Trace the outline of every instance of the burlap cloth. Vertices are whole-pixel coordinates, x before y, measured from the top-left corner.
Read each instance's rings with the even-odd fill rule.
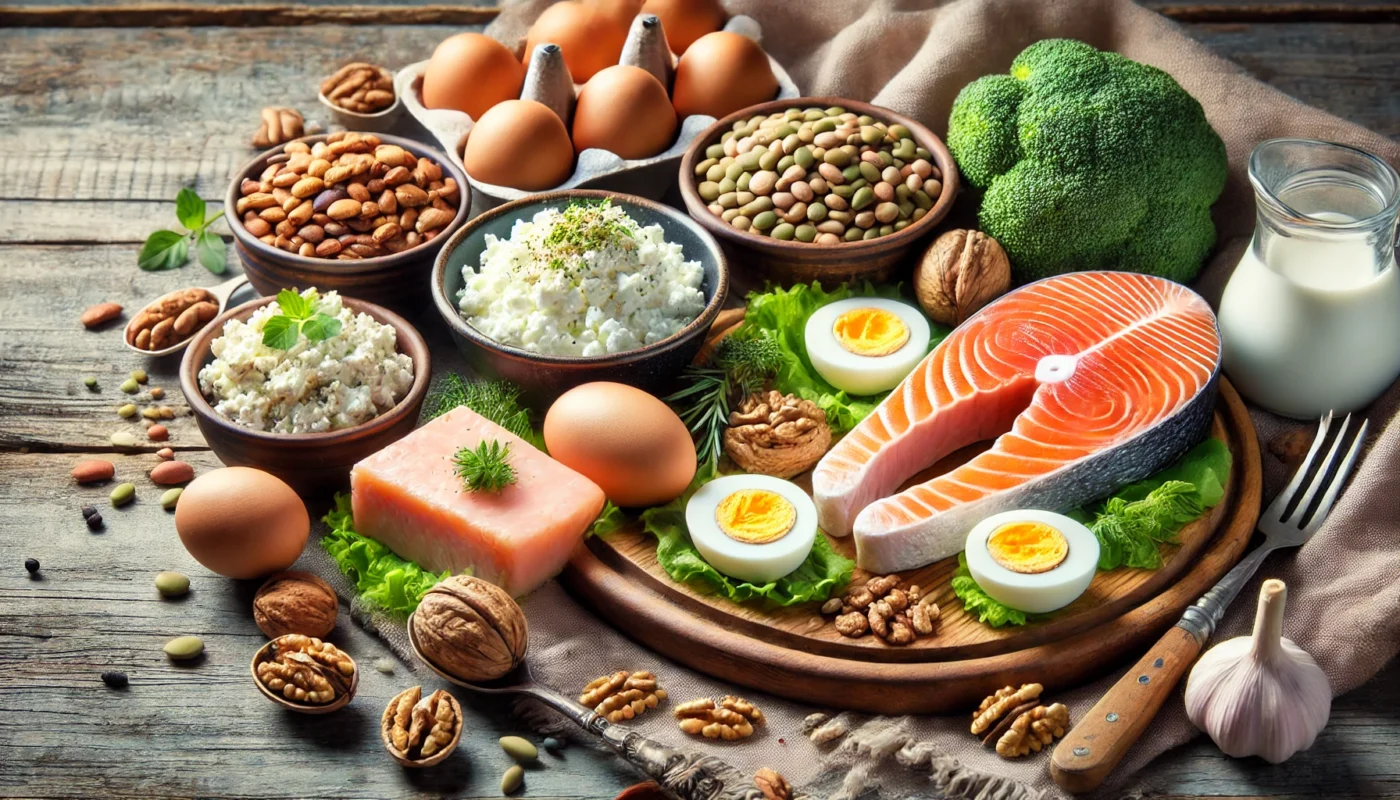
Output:
[[[1117,0],[985,0],[878,2],[855,0],[726,0],[731,12],[749,14],[763,25],[765,48],[785,65],[805,93],[866,99],[917,118],[942,135],[952,100],[963,85],[983,74],[1005,72],[1016,53],[1040,38],[1071,37],[1165,69],[1199,100],[1228,147],[1232,175],[1215,213],[1222,246],[1198,288],[1214,303],[1254,227],[1253,197],[1244,174],[1247,155],[1260,139],[1297,135],[1351,144],[1400,165],[1400,145],[1300,103],[1264,85],[1190,39],[1177,25],[1151,11]],[[804,736],[804,719],[823,709],[745,692],[761,705],[770,722],[754,739],[737,746],[693,742],[680,734],[666,709],[643,717],[635,727],[663,743],[710,750],[749,775],[764,765],[781,771],[796,787],[817,797],[899,797],[1022,798],[1063,796],[1050,780],[1046,755],[1004,762],[967,733],[968,718],[836,716],[833,724],[849,732],[819,746]],[[1349,691],[1380,671],[1400,645],[1400,447],[1400,425],[1385,426],[1400,404],[1400,387],[1393,387],[1371,410],[1374,444],[1326,524],[1303,550],[1271,556],[1260,575],[1285,579],[1291,590],[1285,633],[1310,651],[1326,671],[1335,694]],[[523,601],[531,629],[531,659],[538,677],[572,695],[588,680],[614,669],[652,669],[677,700],[736,691],[650,653],[590,614],[552,582]],[[1199,734],[1186,718],[1179,691],[1098,796],[1114,797],[1150,789],[1132,776],[1157,755]],[[1292,424],[1256,410],[1254,417],[1263,451],[1267,500],[1282,487],[1288,470],[1267,445]],[[508,6],[489,31],[508,43],[521,34],[548,0],[532,0]],[[1119,670],[1091,685],[1052,693],[1078,719],[1120,675]],[[1248,632],[1258,580],[1231,610],[1215,641]],[[322,574],[331,565],[312,547],[305,559]],[[383,632],[397,650],[404,648],[399,626],[390,623]]]

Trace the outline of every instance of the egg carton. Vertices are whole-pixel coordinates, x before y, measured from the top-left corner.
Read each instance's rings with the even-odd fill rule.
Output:
[[[658,199],[674,186],[679,162],[693,140],[716,121],[715,116],[691,115],[680,121],[676,141],[663,152],[645,159],[624,159],[611,151],[595,148],[584,149],[577,157],[574,171],[565,182],[547,191],[578,188],[604,189]],[[450,109],[427,109],[422,102],[422,79],[429,62],[425,60],[404,67],[395,77],[395,90],[410,115],[428,131],[446,153],[465,172],[463,155],[466,139],[475,122],[468,113]],[[520,98],[539,101],[554,110],[570,129],[571,115],[580,85],[570,81],[559,47],[541,43],[532,55]],[[642,67],[656,76],[669,91],[676,60],[667,47],[659,18],[645,13],[634,19],[619,63]],[[479,181],[468,174],[475,213],[538,193]],[[801,97],[796,84],[779,62],[769,56],[769,63],[779,88],[774,100]],[[761,43],[761,28],[755,19],[739,14],[727,20],[724,29]]]

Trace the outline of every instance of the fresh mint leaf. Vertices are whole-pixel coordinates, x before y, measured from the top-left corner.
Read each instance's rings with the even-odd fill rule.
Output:
[[[138,265],[142,270],[153,271],[169,269],[180,266],[188,256],[188,242],[185,235],[170,230],[159,230],[150,235],[144,244],[138,256]]]
[[[271,317],[264,325],[262,342],[265,346],[279,350],[288,350],[295,346],[300,336],[300,326],[298,322],[284,315]]]
[[[180,224],[190,231],[200,231],[204,226],[206,203],[192,189],[185,187],[180,190],[176,199],[176,214]]]
[[[310,341],[322,341],[337,335],[341,329],[341,321],[323,313],[318,313],[309,319],[301,323],[301,332]]]
[[[283,315],[293,320],[306,320],[314,314],[314,308],[312,302],[294,290],[284,289],[277,293],[277,302]]]
[[[196,239],[196,251],[197,257],[201,264],[212,273],[221,275],[226,269],[226,251],[225,244],[221,237],[209,230],[200,230]]]

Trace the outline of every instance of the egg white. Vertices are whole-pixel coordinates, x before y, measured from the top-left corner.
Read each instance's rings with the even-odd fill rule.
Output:
[[[964,546],[969,571],[980,587],[992,598],[1012,608],[1029,613],[1044,613],[1061,608],[1071,603],[1086,591],[1096,572],[1100,549],[1098,540],[1084,525],[1066,516],[1048,511],[1028,510],[1015,510],[994,515],[983,520],[968,535]],[[1039,522],[1051,526],[1064,535],[1068,543],[1068,552],[1064,561],[1048,571],[1032,574],[1015,572],[997,563],[989,551],[987,543],[993,533],[1005,525],[1013,522]]]
[[[920,310],[906,303],[882,298],[849,298],[822,306],[809,317],[804,332],[804,340],[809,358],[819,374],[835,387],[855,395],[870,395],[892,389],[912,371],[927,354],[930,337],[929,323]],[[862,308],[874,308],[890,312],[898,316],[910,332],[908,340],[895,352],[882,356],[864,356],[850,352],[841,345],[833,330],[837,318],[847,312]]]
[[[701,487],[688,502],[685,513],[687,526],[692,542],[703,558],[720,572],[731,577],[757,584],[765,584],[783,577],[801,565],[813,547],[817,533],[817,514],[813,501],[801,488],[788,481],[764,475],[740,474],[718,478]],[[729,495],[744,488],[771,491],[787,500],[796,509],[796,519],[788,533],[775,541],[759,544],[740,542],[726,535],[720,528],[716,518],[717,507]]]

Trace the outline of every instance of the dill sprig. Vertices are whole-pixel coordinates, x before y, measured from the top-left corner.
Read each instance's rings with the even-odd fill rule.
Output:
[[[495,439],[480,442],[475,449],[465,447],[458,450],[453,458],[456,474],[463,480],[467,491],[495,493],[516,482],[517,478],[514,469],[508,462],[509,444],[502,444]]]
[[[433,419],[460,406],[465,406],[487,419],[539,447],[542,442],[534,428],[529,410],[523,407],[520,402],[522,390],[511,382],[504,380],[468,380],[455,373],[448,373],[442,380],[440,388],[425,400],[426,419]]]
[[[723,450],[723,434],[729,423],[731,400],[735,394],[742,396],[761,390],[765,382],[781,366],[781,348],[771,336],[763,334],[753,338],[740,340],[731,336],[721,341],[710,360],[716,366],[706,367],[690,366],[683,371],[681,377],[688,385],[663,399],[673,406],[696,440],[697,462],[714,469]]]

